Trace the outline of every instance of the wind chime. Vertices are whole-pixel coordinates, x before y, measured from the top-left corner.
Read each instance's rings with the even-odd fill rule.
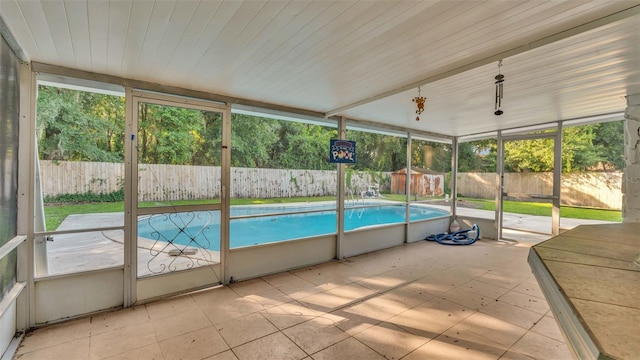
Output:
[[[502,60],[500,60],[498,64],[498,75],[495,76],[495,109],[494,114],[498,116],[504,113],[501,109],[502,102],[503,96],[503,87],[504,77],[501,73]]]
[[[420,119],[419,115],[424,111],[424,107],[426,99],[426,98],[421,96],[420,93],[421,93],[421,89],[422,88],[418,87],[418,96],[413,98],[412,101],[416,104],[417,108],[415,112],[417,114],[416,119],[416,121],[419,121]]]

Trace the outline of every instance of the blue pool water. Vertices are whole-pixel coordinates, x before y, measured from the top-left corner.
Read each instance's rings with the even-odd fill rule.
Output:
[[[234,248],[336,233],[336,210],[330,210],[299,214],[285,214],[270,216],[232,219],[230,223],[230,247]],[[177,244],[202,247],[219,252],[220,216],[218,211],[191,212],[153,215],[140,219],[138,223],[138,236],[149,239],[167,242],[171,241]],[[345,231],[361,228],[374,225],[401,223],[405,222],[405,205],[381,205],[373,207],[345,210]],[[287,212],[296,212],[323,209],[317,206],[288,206],[284,207],[262,206],[231,207],[231,217]],[[447,211],[423,206],[411,205],[410,220],[413,221],[449,215]]]

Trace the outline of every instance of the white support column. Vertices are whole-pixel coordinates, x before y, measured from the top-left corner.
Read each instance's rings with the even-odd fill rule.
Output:
[[[497,240],[503,239],[502,229],[503,221],[503,209],[504,187],[504,144],[501,130],[499,130],[497,134],[497,161],[496,170],[497,174],[495,202],[496,204],[495,221]]]
[[[553,190],[552,211],[552,235],[556,236],[560,234],[560,218],[561,196],[562,159],[562,150],[563,128],[562,122],[558,122],[554,142],[554,160],[553,183],[552,192]]]
[[[624,175],[622,185],[623,200],[622,209],[623,222],[628,223],[636,223],[640,222],[640,93],[627,96],[627,108],[625,112],[625,120],[624,148],[625,164]]]
[[[452,213],[451,222],[455,221],[457,216],[457,183],[459,156],[459,145],[458,136],[452,140],[451,148],[452,146],[452,167],[450,187],[451,193],[452,204],[451,205],[451,211]]]
[[[344,214],[345,208],[344,204],[345,200],[346,185],[345,178],[345,164],[339,163],[341,164],[336,164],[337,168],[337,197],[336,195],[337,206],[336,227],[337,231],[336,246],[336,259],[342,259],[344,256],[342,242],[344,238]],[[347,140],[346,118],[340,117],[338,121],[338,139],[343,140]]]
[[[123,301],[124,307],[130,307],[136,302],[137,296],[136,282],[137,278],[137,245],[133,238],[138,234],[132,232],[137,221],[135,207],[137,207],[137,180],[132,180],[137,173],[135,171],[137,164],[136,159],[132,154],[136,141],[136,130],[137,124],[134,124],[134,110],[134,105],[132,87],[125,87],[125,114],[126,118],[124,146],[125,148],[125,181],[124,185],[125,205],[124,228],[125,226],[123,262],[124,260],[124,276],[123,280],[124,288],[123,293],[124,297]]]
[[[34,257],[34,201],[35,155],[35,141],[36,127],[35,110],[37,91],[36,74],[32,72],[30,63],[25,63],[20,66],[20,109],[19,132],[19,162],[20,166],[18,174],[18,214],[17,233],[27,235],[27,241],[18,248],[17,271],[17,281],[26,284],[18,300],[17,305],[17,329],[27,329],[35,324]]]
[[[406,205],[405,210],[405,237],[404,242],[408,243],[409,238],[408,238],[410,224],[411,196],[411,173],[412,163],[411,159],[412,151],[412,137],[410,132],[407,133],[406,156],[406,165],[405,188],[405,201]]]

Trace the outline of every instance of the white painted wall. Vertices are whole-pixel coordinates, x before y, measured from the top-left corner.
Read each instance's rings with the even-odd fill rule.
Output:
[[[2,357],[2,353],[4,353],[8,347],[15,334],[16,328],[16,304],[15,299],[10,302],[7,308],[0,316],[0,357]]]
[[[35,315],[36,323],[39,324],[121,306],[124,298],[123,269],[116,269],[112,270],[80,273],[61,277],[55,277],[37,280],[35,284]]]
[[[405,234],[405,223],[389,226],[373,226],[365,229],[353,231],[345,233],[342,244],[343,254],[344,257],[350,257],[400,245],[404,244]]]
[[[407,242],[410,243],[424,240],[428,235],[442,233],[448,230],[450,222],[450,216],[446,216],[446,217],[417,222],[411,222],[408,227],[407,238]]]
[[[267,244],[245,248],[231,249],[229,256],[229,275],[236,281],[248,279],[302,267],[330,261],[335,258],[336,250],[336,236],[334,235],[290,241]]]
[[[198,268],[138,279],[137,284],[137,302],[143,302],[162,297],[166,297],[169,294],[181,293],[190,290],[212,286],[219,284],[221,279],[220,264],[216,264],[211,266],[198,267]]]

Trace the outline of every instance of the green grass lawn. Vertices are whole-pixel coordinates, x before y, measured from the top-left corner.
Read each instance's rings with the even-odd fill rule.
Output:
[[[618,222],[622,221],[621,211],[601,209],[562,206],[561,206],[560,211],[560,217]],[[548,203],[513,201],[504,201],[504,212],[532,215],[551,216],[552,208],[552,204]],[[479,209],[495,211],[495,201],[491,200],[471,199],[464,199],[467,201],[480,205]]]
[[[45,205],[45,214],[47,229],[50,231],[57,228],[68,215],[75,214],[124,212],[124,202],[101,202],[102,203],[67,204]],[[586,208],[568,207],[561,207],[561,217],[619,222],[622,222],[621,211]],[[532,215],[551,216],[551,204],[545,203],[510,201],[504,201],[504,212]],[[277,203],[333,201],[336,198],[331,196],[321,197],[275,198],[263,199],[231,199],[231,205],[272,204]],[[143,207],[169,205],[186,205],[195,204],[218,203],[219,199],[212,199],[207,201],[197,200],[189,200],[160,203],[146,202],[139,205]],[[463,199],[476,204],[478,209],[495,211],[495,204],[494,200],[470,199]],[[404,201],[406,196],[397,194],[385,194],[384,198],[389,200]]]
[[[561,217],[593,220],[597,220],[617,222],[621,222],[622,218],[621,211],[578,207],[561,206],[560,212]],[[512,201],[506,200],[504,203],[504,212],[530,215],[551,216],[552,208],[552,203]],[[468,202],[471,202],[478,205],[477,209],[495,211],[495,200],[464,198],[460,198]],[[401,201],[405,200],[405,194],[391,194],[383,196],[387,199]],[[418,198],[418,200],[428,200],[428,198]]]

